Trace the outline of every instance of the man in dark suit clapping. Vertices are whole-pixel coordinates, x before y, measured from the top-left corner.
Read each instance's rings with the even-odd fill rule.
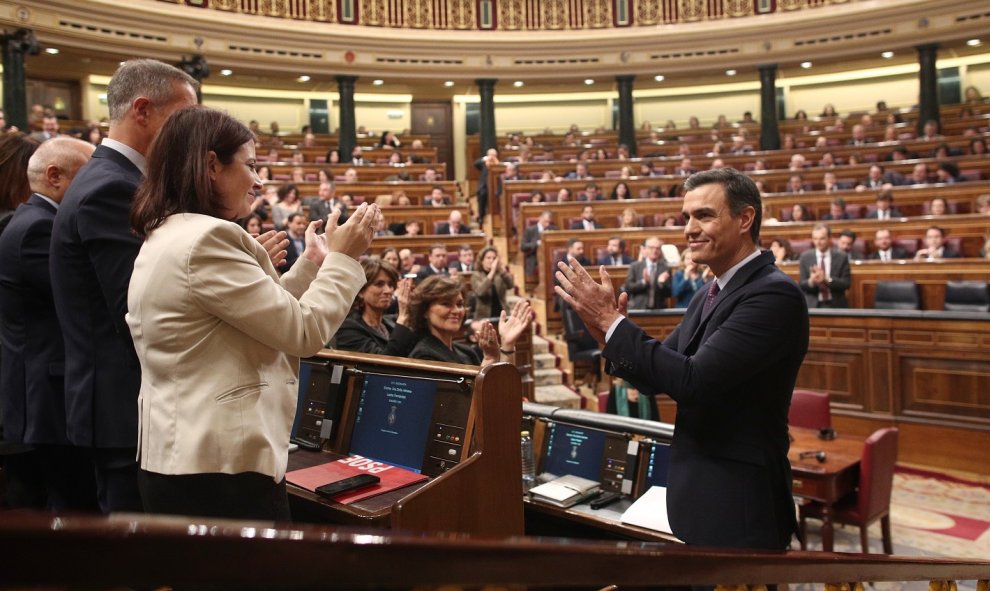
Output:
[[[96,474],[100,506],[104,512],[142,510],[137,483],[137,397],[142,377],[129,329],[125,321],[127,288],[141,242],[131,230],[129,220],[131,204],[146,167],[145,155],[166,119],[173,111],[197,104],[195,80],[177,68],[150,59],[137,59],[122,63],[108,84],[107,97],[110,119],[109,134],[95,150],[91,161],[79,171],[56,214],[51,249],[51,271],[53,295],[66,346],[65,386],[68,438],[73,445],[91,448]]]
[[[642,309],[655,309],[666,308],[666,300],[671,294],[671,274],[668,266],[661,256],[661,239],[654,237],[646,240],[643,247],[645,254],[644,259],[631,264],[628,273],[623,289],[629,296],[629,308],[637,310]]]
[[[525,256],[524,267],[526,276],[532,276],[537,274],[538,262],[537,254],[543,232],[548,231],[560,230],[557,226],[551,223],[553,214],[549,211],[545,209],[541,214],[537,223],[529,226],[525,229],[520,247]]]
[[[760,195],[752,180],[735,170],[726,168],[695,174],[686,181],[683,211],[686,222],[684,233],[696,263],[709,265],[716,278],[693,298],[680,325],[662,342],[652,339],[624,315],[628,295],[616,296],[606,271],[599,285],[579,265],[559,266],[557,293],[579,314],[589,332],[600,342],[608,373],[624,379],[643,394],[667,393],[678,405],[670,459],[667,498],[672,533],[690,545],[782,550],[788,547],[796,525],[788,451],[787,412],[797,375],[808,347],[809,329],[807,307],[795,282],[775,267],[773,255],[758,248],[762,206]]]

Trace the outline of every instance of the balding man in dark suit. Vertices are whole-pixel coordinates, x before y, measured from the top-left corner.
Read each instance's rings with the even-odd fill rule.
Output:
[[[30,159],[27,172],[33,195],[18,208],[0,239],[0,328],[3,352],[0,373],[0,407],[4,408],[4,441],[34,446],[33,450],[7,463],[8,480],[16,481],[21,462],[31,462],[41,477],[45,506],[52,511],[91,511],[97,508],[92,466],[86,449],[71,445],[67,437],[64,391],[65,356],[63,338],[54,306],[49,268],[49,256],[53,222],[60,203],[80,167],[88,161],[94,149],[92,144],[62,135],[45,142]],[[9,498],[13,505],[20,502],[15,498]]]

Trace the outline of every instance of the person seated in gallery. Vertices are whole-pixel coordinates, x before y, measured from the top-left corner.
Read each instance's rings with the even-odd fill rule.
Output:
[[[367,281],[354,300],[349,314],[329,344],[332,348],[348,351],[405,357],[410,353],[418,340],[410,327],[409,303],[412,286],[412,279],[399,279],[398,271],[390,264],[377,257],[371,257],[360,262]],[[393,303],[393,297],[398,303],[398,314],[395,318],[385,315]]]
[[[411,358],[416,359],[485,366],[501,361],[511,363],[514,359],[516,341],[530,327],[534,314],[528,301],[520,299],[509,314],[503,310],[498,323],[498,329],[490,322],[481,322],[477,334],[478,349],[454,341],[463,333],[467,309],[460,280],[444,275],[429,276],[417,286],[412,295],[410,310],[413,330],[420,339],[410,354]]]

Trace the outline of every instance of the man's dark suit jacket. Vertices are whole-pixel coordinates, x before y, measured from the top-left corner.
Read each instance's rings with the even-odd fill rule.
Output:
[[[643,394],[666,393],[678,403],[670,461],[667,497],[672,532],[688,544],[727,547],[784,549],[796,527],[788,452],[787,413],[796,378],[808,346],[809,325],[807,309],[795,282],[775,267],[772,253],[766,252],[740,269],[720,293],[708,314],[703,314],[704,297],[694,297],[685,314],[683,322],[660,344],[626,318],[616,327],[603,352],[610,374],[625,379]]]
[[[439,235],[450,235],[450,224],[445,222],[438,225],[436,233]],[[459,227],[458,234],[469,234],[471,230],[468,226],[462,223]]]
[[[52,297],[49,263],[50,241],[57,208],[35,193],[17,209],[0,239],[0,323],[3,346],[0,374],[0,406],[3,410],[5,440],[18,443],[60,445],[67,445],[64,391],[65,360],[63,339]]]
[[[334,200],[326,200],[315,198],[306,201],[309,208],[309,221],[321,220],[326,222],[328,216],[332,211],[334,204]],[[338,220],[339,225],[344,223],[348,217],[346,204],[342,202],[337,201],[341,210],[341,215]]]
[[[538,228],[538,224],[533,224],[525,229],[520,247],[525,256],[524,266],[526,276],[537,275],[538,260],[537,258],[539,243],[541,235]],[[560,230],[557,226],[551,224],[545,231]]]
[[[403,357],[408,356],[419,339],[411,330],[403,325],[397,324],[393,318],[384,317],[382,321],[389,334],[387,339],[378,331],[373,329],[366,324],[359,312],[352,312],[341,325],[331,342],[331,346],[340,350],[365,353],[370,353]]]
[[[891,249],[891,260],[900,260],[910,258],[906,251],[902,248],[892,244]],[[870,260],[880,260],[880,256],[879,251],[875,251],[867,257]]]
[[[291,269],[295,262],[298,260],[302,253],[297,248],[294,241],[289,236],[288,240],[288,244],[286,248],[286,253],[285,264],[279,267],[279,271],[283,273]]]
[[[584,225],[583,221],[572,221],[570,229],[575,230],[584,230]],[[600,229],[596,222],[592,222],[595,229]]]
[[[600,265],[610,266],[613,265],[612,258],[609,254],[599,258],[597,264]],[[628,265],[632,263],[632,257],[626,254],[621,254],[621,265]]]
[[[890,219],[896,219],[904,216],[900,211],[893,207],[891,207],[889,211],[890,211]],[[878,210],[871,210],[865,217],[865,219],[878,219]]]
[[[137,443],[137,400],[141,377],[139,364],[125,319],[128,285],[141,241],[130,229],[129,214],[134,195],[142,176],[138,168],[119,152],[105,146],[98,146],[89,162],[80,169],[63,199],[54,222],[50,259],[53,296],[65,343],[65,394],[68,438],[73,445],[102,448],[134,448]]]
[[[848,307],[846,292],[851,285],[851,274],[848,256],[838,248],[832,247],[830,251],[830,274],[831,282],[828,287],[832,298],[827,302],[819,302],[818,298],[820,290],[818,286],[809,286],[808,281],[813,267],[817,266],[817,250],[813,248],[803,252],[799,258],[799,268],[800,274],[799,285],[805,296],[808,309],[821,307],[842,308]]]
[[[427,278],[433,275],[440,274],[449,274],[446,268],[441,269],[440,272],[435,271],[430,264],[427,264],[422,266],[422,267],[417,275],[416,282],[417,284],[421,282]]]
[[[645,260],[632,262],[629,268],[626,280],[623,287],[624,291],[629,294],[629,309],[633,310],[642,309],[649,309],[649,284],[642,281],[643,271],[648,267]],[[666,308],[667,299],[671,294],[671,277],[662,284],[656,284],[653,309]],[[663,258],[658,258],[651,281],[655,283],[660,274],[670,269]]]

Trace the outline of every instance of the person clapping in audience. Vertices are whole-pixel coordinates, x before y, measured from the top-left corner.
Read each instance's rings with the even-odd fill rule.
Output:
[[[502,264],[497,250],[493,247],[486,247],[479,255],[480,266],[473,273],[471,277],[472,290],[476,297],[476,305],[474,319],[498,318],[503,310],[508,310],[507,296],[514,286],[513,276]]]
[[[690,249],[685,249],[681,254],[682,267],[674,272],[672,280],[672,294],[676,301],[675,308],[687,308],[691,300],[697,291],[701,290],[706,283],[712,279],[712,275],[707,265],[700,265],[694,262],[692,253]]]
[[[311,222],[305,233],[305,251],[291,270],[280,277],[271,261],[277,258],[233,221],[247,215],[255,191],[262,186],[256,174],[253,135],[247,127],[220,111],[194,105],[175,112],[164,124],[148,155],[148,174],[138,190],[131,213],[131,229],[144,240],[134,265],[127,295],[127,321],[142,372],[138,403],[140,472],[138,477],[144,508],[152,513],[285,521],[290,518],[285,483],[290,430],[297,404],[299,357],[314,355],[334,336],[366,278],[356,259],[367,249],[381,213],[375,205],[359,206],[346,224],[337,227],[338,212],[331,213],[322,236],[316,232],[322,221]]]
[[[533,313],[528,301],[522,300],[517,303],[510,314],[503,310],[497,329],[489,322],[482,322],[478,335],[478,339],[481,355],[473,348],[453,342],[462,332],[467,311],[460,283],[457,279],[441,275],[426,278],[413,292],[411,308],[412,325],[420,340],[410,354],[410,358],[484,366],[500,361],[511,362],[514,354],[516,341],[531,324]]]
[[[410,328],[409,303],[412,286],[412,279],[399,279],[398,272],[392,265],[378,258],[369,258],[361,263],[367,281],[355,299],[350,313],[329,345],[340,350],[406,357],[416,344],[417,338]],[[386,315],[395,294],[398,304],[398,315],[394,320]]]

